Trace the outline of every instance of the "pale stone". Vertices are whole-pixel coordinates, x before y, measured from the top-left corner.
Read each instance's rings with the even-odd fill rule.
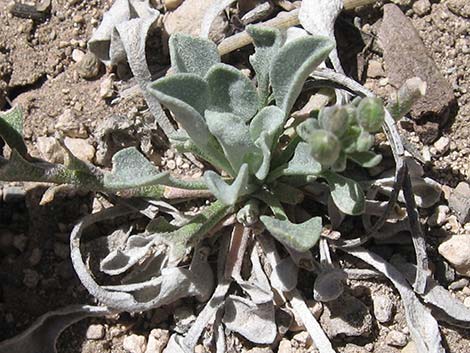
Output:
[[[160,329],[153,329],[150,333],[148,340],[147,347],[145,353],[161,353],[166,346],[169,340],[170,335],[168,330]]]
[[[98,340],[102,339],[105,335],[105,329],[103,325],[99,324],[93,324],[89,326],[86,332],[86,338],[89,340]]]
[[[123,341],[123,347],[127,352],[132,353],[144,353],[146,349],[146,339],[145,337],[140,335],[132,334],[132,335],[125,337]]]
[[[76,157],[81,160],[91,162],[95,155],[95,148],[89,144],[87,140],[83,139],[73,138],[66,137],[64,141],[65,145],[72,153]]]
[[[470,237],[469,233],[464,235],[454,235],[449,238],[438,246],[438,251],[455,269],[459,273],[465,276],[470,277]]]
[[[61,148],[59,144],[56,139],[52,137],[41,136],[37,138],[37,147],[43,159],[49,162],[62,164],[64,160],[63,157],[63,153]]]

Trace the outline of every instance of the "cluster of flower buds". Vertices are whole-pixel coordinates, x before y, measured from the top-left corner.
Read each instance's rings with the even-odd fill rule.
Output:
[[[346,163],[348,155],[365,152],[369,151],[373,145],[374,141],[374,133],[379,132],[384,121],[385,112],[382,100],[378,98],[365,97],[356,99],[350,104],[342,106],[333,106],[323,108],[318,114],[317,118],[310,118],[300,124],[297,128],[298,135],[311,146],[311,151],[312,155],[322,166],[331,168],[336,171],[343,171],[346,167]]]

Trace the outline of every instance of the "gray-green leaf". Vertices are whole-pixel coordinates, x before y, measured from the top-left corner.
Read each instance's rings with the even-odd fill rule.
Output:
[[[240,197],[248,193],[248,183],[249,177],[247,164],[243,164],[240,169],[238,174],[236,178],[231,185],[228,185],[216,172],[210,171],[205,172],[204,177],[206,183],[209,189],[219,201],[226,205],[234,205]]]
[[[150,185],[163,182],[168,179],[168,172],[160,173],[155,166],[150,163],[135,147],[129,147],[118,152],[112,157],[113,167],[111,173],[105,175],[104,180],[104,184],[105,188],[114,189],[130,188]]]
[[[261,216],[260,219],[270,233],[279,241],[285,245],[300,252],[308,251],[311,248],[316,244],[320,236],[322,228],[322,222],[320,217],[315,217],[301,224],[296,224],[292,223],[288,220],[280,220],[276,218],[267,216]]]
[[[17,107],[15,107],[5,112],[0,112],[0,135],[5,141],[10,148],[15,149],[18,153],[24,157],[27,155],[27,148],[25,144],[22,136],[23,122],[23,115],[21,109]]]
[[[283,170],[283,175],[302,175],[307,176],[311,175],[315,176],[319,174],[322,169],[321,164],[314,159],[311,154],[311,147],[308,143],[304,142],[300,142],[296,147],[294,155],[287,165],[287,168]]]
[[[255,144],[250,140],[249,128],[242,119],[235,115],[230,113],[222,113],[211,111],[207,111],[205,116],[207,124],[211,133],[216,137],[223,149],[226,157],[235,171],[238,171],[243,163],[245,155],[255,150]]]
[[[283,46],[273,60],[270,73],[271,83],[276,103],[284,112],[287,115],[292,108],[302,89],[304,83],[306,79],[318,65],[326,59],[329,53],[334,47],[334,42],[325,37],[319,36],[300,37]]]
[[[231,113],[240,117],[246,122],[250,120],[256,112],[258,107],[258,98],[255,87],[249,79],[242,72],[231,66],[224,64],[217,64],[210,69],[206,76],[209,88],[209,110],[227,113]]]
[[[270,80],[269,75],[272,60],[279,50],[281,46],[281,38],[280,33],[277,29],[259,26],[248,26],[246,29],[247,33],[252,37],[255,48],[255,54],[251,55],[249,59],[256,73],[256,77],[258,85],[258,91],[260,103],[260,106],[264,106],[268,100],[269,92],[269,84]]]
[[[361,215],[365,210],[365,197],[363,191],[358,183],[350,179],[330,171],[325,171],[322,175],[327,181],[330,187],[332,199],[340,211],[349,215]]]
[[[176,33],[171,36],[169,41],[170,57],[172,66],[178,73],[190,73],[195,74],[201,77],[204,77],[213,65],[220,63],[220,58],[215,43],[208,40],[190,36],[182,33]]]

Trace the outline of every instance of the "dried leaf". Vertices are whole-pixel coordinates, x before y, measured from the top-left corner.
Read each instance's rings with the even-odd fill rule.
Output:
[[[57,353],[56,347],[56,342],[61,333],[68,327],[74,323],[88,317],[98,317],[112,314],[112,311],[105,307],[82,305],[72,305],[46,313],[40,317],[26,330],[17,336],[0,342],[0,353],[10,353],[14,352],[29,353]]]
[[[277,331],[274,314],[274,306],[272,302],[257,305],[250,300],[234,295],[229,295],[225,302],[225,312],[222,320],[226,327],[232,331],[236,332],[255,344],[271,344],[276,337]]]

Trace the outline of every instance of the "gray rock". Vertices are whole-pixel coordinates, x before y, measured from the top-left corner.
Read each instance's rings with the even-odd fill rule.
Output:
[[[71,109],[66,109],[57,119],[55,126],[56,130],[63,132],[65,136],[76,138],[88,138],[88,132],[85,127],[83,123],[80,123],[75,111]]]
[[[373,309],[375,318],[381,323],[386,323],[391,321],[393,315],[394,305],[388,296],[384,295],[378,295],[373,298]]]
[[[42,158],[47,161],[53,163],[63,163],[64,159],[62,149],[60,145],[56,140],[56,139],[52,137],[41,136],[37,138],[37,146]]]
[[[31,254],[28,260],[32,267],[38,265],[42,257],[42,252],[40,248],[34,248],[31,252]]]
[[[384,71],[382,63],[376,60],[371,60],[368,62],[367,71],[367,76],[371,78],[380,78],[385,76],[385,71]]]
[[[451,193],[449,200],[449,206],[452,211],[456,214],[460,223],[464,224],[470,221],[470,184],[466,182],[460,182],[457,186]]]
[[[468,285],[469,284],[469,280],[466,278],[462,278],[458,280],[451,283],[448,287],[451,291],[452,290],[456,291],[462,289]]]
[[[105,334],[105,328],[103,325],[99,324],[91,324],[88,328],[86,332],[86,338],[89,340],[100,340],[104,338]]]
[[[79,76],[85,79],[94,79],[98,77],[102,66],[103,65],[100,61],[96,56],[96,55],[90,52],[87,52],[76,65],[76,71],[78,72]]]
[[[450,0],[446,2],[446,4],[450,11],[459,16],[466,18],[470,18],[470,2],[467,0]]]
[[[464,235],[454,235],[449,238],[440,244],[438,248],[438,252],[453,266],[458,273],[467,277],[470,277],[470,234],[466,234]]]
[[[452,87],[446,80],[437,67],[434,61],[429,54],[412,22],[405,16],[398,6],[391,4],[386,4],[384,7],[384,17],[378,34],[380,42],[384,51],[384,58],[387,76],[394,87],[398,88],[408,79],[412,77],[418,77],[427,83],[427,89],[425,97],[421,98],[412,108],[411,114],[414,119],[427,118],[432,118],[439,122],[441,125],[445,123],[446,116],[450,111],[451,106],[455,103],[455,99]]]
[[[407,336],[403,333],[399,331],[393,330],[387,334],[386,339],[386,343],[391,346],[398,347],[403,347],[407,344],[408,340]]]
[[[371,334],[372,326],[372,317],[368,309],[361,301],[350,295],[345,293],[335,301],[324,304],[324,311],[320,319],[320,322],[322,327],[330,338],[341,336],[351,337],[368,336]]]
[[[91,162],[95,156],[95,149],[87,140],[83,139],[66,137],[64,141],[65,146],[71,151],[74,156],[83,161]]]
[[[419,16],[423,16],[427,14],[431,11],[431,4],[429,0],[419,0],[415,2],[414,2],[412,7],[414,12]]]

